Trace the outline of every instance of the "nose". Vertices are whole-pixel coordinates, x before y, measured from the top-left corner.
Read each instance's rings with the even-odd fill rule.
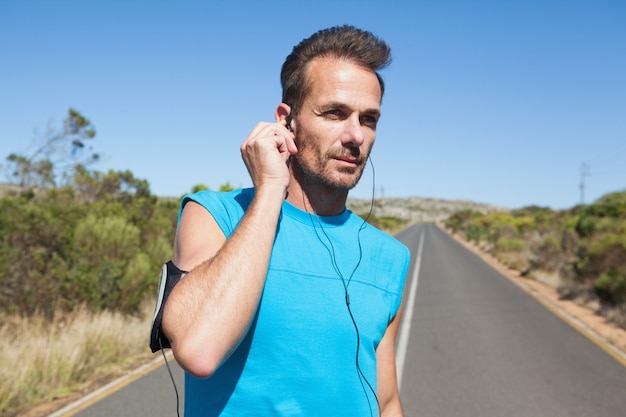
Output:
[[[364,134],[363,128],[358,117],[359,116],[346,119],[345,132],[343,144],[346,146],[355,147],[359,147],[363,144],[365,139]]]

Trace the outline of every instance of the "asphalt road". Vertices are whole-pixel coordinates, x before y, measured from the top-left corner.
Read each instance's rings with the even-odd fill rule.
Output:
[[[564,416],[609,417],[626,417],[626,368],[607,353],[498,273],[448,235],[432,225],[411,227],[398,237],[413,248],[423,232],[423,246],[419,276],[401,391],[406,416],[487,417],[559,417]]]
[[[414,309],[405,312],[398,349],[402,352],[401,393],[406,416],[487,417],[572,417],[626,417],[626,368],[595,344],[433,225],[419,225],[409,228],[397,236],[413,250],[413,267],[419,260],[419,270],[410,274],[405,301],[409,299],[412,288],[417,290],[411,304]],[[79,412],[66,413],[61,416],[98,417],[110,416],[131,417],[177,416],[174,389],[166,369],[163,365],[147,376],[136,380]],[[174,364],[173,370],[181,400],[181,416],[183,390],[182,371]]]

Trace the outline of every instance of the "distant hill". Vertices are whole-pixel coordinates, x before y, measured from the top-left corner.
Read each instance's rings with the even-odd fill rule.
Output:
[[[501,207],[464,200],[448,200],[428,198],[411,197],[409,198],[384,198],[375,200],[374,213],[377,217],[396,217],[408,220],[413,223],[428,222],[434,222],[446,220],[450,215],[458,211],[468,209],[474,210],[484,214],[496,211],[509,211]],[[347,202],[347,207],[354,212],[358,214],[363,214],[369,211],[371,204],[371,199],[357,199],[349,198]]]

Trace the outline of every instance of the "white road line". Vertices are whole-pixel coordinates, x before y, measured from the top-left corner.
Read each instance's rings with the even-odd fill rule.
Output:
[[[163,358],[159,353],[159,357],[155,357],[152,361],[140,367],[100,388],[55,412],[46,417],[70,417],[98,402],[133,382],[157,369],[165,363]],[[174,359],[170,349],[166,354],[169,362]]]
[[[396,356],[396,365],[398,384],[399,389],[402,384],[403,374],[407,350],[414,307],[418,284],[424,237],[424,231],[422,228],[417,252],[417,256],[413,271],[412,278],[409,290],[407,302],[404,308],[403,317],[401,325]]]

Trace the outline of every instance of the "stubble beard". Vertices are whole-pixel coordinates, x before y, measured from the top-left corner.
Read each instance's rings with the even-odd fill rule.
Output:
[[[330,151],[324,154],[315,153],[312,162],[308,163],[301,158],[296,154],[293,162],[295,162],[294,167],[299,170],[304,184],[321,186],[332,191],[348,191],[354,188],[358,183],[364,171],[369,151],[363,152],[357,148],[348,149],[344,148],[342,154],[336,151]],[[359,158],[356,167],[349,167],[331,168],[330,163],[342,155]]]

